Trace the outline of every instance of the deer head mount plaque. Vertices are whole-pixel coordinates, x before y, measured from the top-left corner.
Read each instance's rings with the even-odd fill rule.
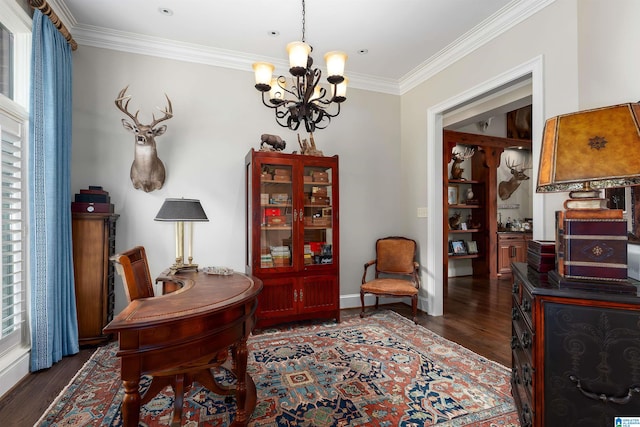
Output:
[[[134,146],[134,158],[130,172],[130,177],[133,184],[134,188],[149,192],[162,188],[165,178],[165,166],[158,156],[156,146],[155,137],[164,134],[166,130],[166,125],[157,126],[160,122],[173,118],[172,105],[169,97],[165,94],[168,105],[164,110],[160,110],[163,114],[160,118],[156,119],[152,114],[152,121],[149,125],[145,125],[139,122],[138,117],[139,109],[135,114],[131,114],[128,110],[128,106],[131,96],[126,94],[128,86],[119,92],[118,96],[115,101],[115,106],[132,120],[132,122],[122,118],[123,127],[135,135]]]

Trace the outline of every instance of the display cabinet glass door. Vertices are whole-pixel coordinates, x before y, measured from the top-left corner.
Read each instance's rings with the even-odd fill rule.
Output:
[[[303,183],[304,187],[303,198],[302,220],[304,228],[304,266],[333,264],[333,219],[332,196],[332,169],[313,166],[305,166],[303,173]]]
[[[284,268],[293,266],[293,259],[292,254],[296,253],[294,245],[296,241],[292,238],[294,222],[298,217],[297,210],[294,211],[292,167],[288,165],[276,165],[264,164],[260,177],[260,201],[261,221],[260,244],[260,268],[264,269],[275,268]]]

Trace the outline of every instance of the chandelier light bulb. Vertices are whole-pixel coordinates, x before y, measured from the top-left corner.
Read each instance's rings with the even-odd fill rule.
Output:
[[[272,64],[264,62],[257,62],[252,65],[254,71],[255,77],[255,85],[256,89],[262,92],[270,91],[271,87],[272,77],[274,69],[275,68]]]
[[[333,101],[339,103],[344,102],[346,99],[346,94],[348,82],[348,78],[344,77],[343,81],[340,83],[330,86],[332,87]]]
[[[285,97],[283,88],[281,88],[278,84],[277,78],[272,78],[271,83],[271,88],[269,94],[269,98],[271,103],[276,104],[282,102],[283,102]]]
[[[308,57],[311,51],[311,47],[307,44],[303,42],[297,41],[288,44],[286,49],[289,56],[290,69],[290,73],[295,76],[301,76],[306,73]]]
[[[330,83],[335,84],[342,82],[344,78],[344,73],[345,65],[347,58],[346,53],[339,51],[333,51],[325,54],[324,56],[327,68],[328,75],[327,79]]]

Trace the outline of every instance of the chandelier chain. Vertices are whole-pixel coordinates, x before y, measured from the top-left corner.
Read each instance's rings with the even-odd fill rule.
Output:
[[[302,42],[305,42],[305,33],[306,17],[305,4],[305,0],[302,0]]]

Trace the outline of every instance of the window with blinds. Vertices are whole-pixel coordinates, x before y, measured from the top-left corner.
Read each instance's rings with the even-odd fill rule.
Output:
[[[23,200],[22,177],[23,160],[22,155],[22,124],[17,120],[5,114],[0,109],[0,121],[2,189],[2,210],[1,217],[2,241],[1,287],[2,302],[0,344],[0,353],[9,349],[21,342],[26,319],[26,312],[27,306],[24,277],[23,230]]]
[[[0,131],[1,205],[0,218],[2,258],[0,265],[0,360],[6,355],[10,356],[2,361],[7,367],[15,353],[8,353],[15,348],[27,348],[29,344],[28,314],[27,243],[26,227],[27,223],[26,209],[27,197],[26,162],[28,114],[28,90],[30,71],[31,20],[16,3],[0,1]]]

